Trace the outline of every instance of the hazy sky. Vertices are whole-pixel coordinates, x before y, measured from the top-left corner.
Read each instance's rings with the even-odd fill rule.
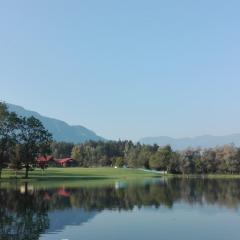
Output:
[[[64,0],[17,1],[8,0],[0,2],[0,99],[38,112],[42,114],[64,120],[71,124],[81,124],[93,130],[106,138],[121,139],[129,138],[135,140],[145,136],[165,135],[174,137],[193,136],[205,134],[219,135],[240,132],[240,1],[222,0],[181,1],[177,0],[123,0],[119,1],[109,0]]]

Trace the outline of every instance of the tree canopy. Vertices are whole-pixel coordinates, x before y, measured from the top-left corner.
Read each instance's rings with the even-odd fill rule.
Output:
[[[2,170],[5,166],[10,166],[15,169],[19,168],[24,167],[26,171],[25,177],[27,178],[29,169],[34,167],[36,163],[37,156],[41,155],[50,154],[50,144],[52,140],[51,134],[46,130],[41,122],[37,119],[33,117],[26,118],[19,116],[15,113],[8,111],[6,104],[0,102],[0,178]]]

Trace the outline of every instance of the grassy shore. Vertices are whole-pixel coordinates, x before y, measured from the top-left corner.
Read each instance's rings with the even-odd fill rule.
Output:
[[[117,168],[118,169],[108,167],[94,168],[81,168],[75,167],[77,168],[49,168],[43,171],[39,169],[34,170],[29,172],[29,178],[27,181],[53,181],[82,180],[86,181],[89,180],[96,180],[94,181],[103,180],[118,180],[116,179],[126,180],[157,177],[158,178],[164,175],[154,172],[148,172],[141,170],[137,169],[133,169]],[[239,178],[240,180],[240,175],[217,174],[201,175],[176,175],[169,174],[165,175],[165,177],[195,178],[224,179],[228,178],[233,179]],[[8,169],[4,169],[2,175],[1,182],[5,181],[16,180],[15,171]],[[26,181],[24,178],[24,170],[18,171],[17,176],[17,181]]]
[[[234,174],[209,174],[207,175],[198,175],[202,177],[202,178],[206,177],[204,178],[213,179],[228,179],[226,178],[231,179],[240,179],[240,175]]]
[[[34,180],[47,180],[45,181],[54,180],[96,180],[117,179],[128,179],[141,178],[156,177],[160,177],[161,175],[156,173],[146,172],[139,170],[135,169],[111,168],[81,168],[75,167],[77,168],[49,168],[43,171],[39,169],[34,170],[29,172],[29,181]],[[15,172],[9,169],[3,170],[2,179],[3,181],[16,179]],[[19,171],[17,174],[17,179],[22,180],[26,180],[23,179],[24,175],[24,171]]]
[[[184,174],[186,175],[180,174],[165,174],[167,175],[163,175],[167,177],[182,178],[200,178],[205,179],[203,178],[210,179],[240,179],[240,174],[188,174],[190,175]]]

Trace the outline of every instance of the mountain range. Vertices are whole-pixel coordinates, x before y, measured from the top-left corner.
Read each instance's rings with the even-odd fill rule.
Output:
[[[80,125],[76,126],[72,126],[63,121],[43,116],[36,112],[27,110],[20,106],[15,105],[11,104],[7,104],[9,110],[15,112],[19,115],[24,117],[28,117],[33,116],[41,121],[45,127],[49,132],[53,134],[53,139],[57,141],[62,141],[76,143],[82,143],[89,140],[96,140],[94,141],[102,140],[104,139],[91,130],[88,129]]]
[[[172,148],[176,150],[186,149],[186,148],[190,147],[197,148],[195,147],[209,148],[219,146],[221,146],[225,144],[235,144],[236,146],[240,146],[240,134],[233,134],[229,135],[219,136],[208,135],[204,135],[191,138],[173,138],[165,136],[155,137],[146,137],[139,140],[140,143],[153,145],[151,144],[166,145],[170,144]]]
[[[15,105],[7,103],[8,107],[10,111],[16,112],[20,116],[28,117],[33,116],[40,120],[43,124],[53,135],[54,140],[58,141],[62,141],[76,143],[82,143],[89,140],[99,141],[105,139],[103,137],[99,136],[91,130],[85,127],[80,125],[76,126],[72,126],[65,122],[60,120],[47,117],[43,116],[36,112],[27,110],[20,106]],[[240,147],[240,134],[230,134],[232,135],[217,136],[209,135],[205,135],[189,138],[174,138],[166,136],[152,137],[146,137],[139,140],[140,143],[145,144],[157,144],[163,146],[169,144],[173,149],[177,150],[181,150],[190,147],[197,147],[208,148],[232,143]]]

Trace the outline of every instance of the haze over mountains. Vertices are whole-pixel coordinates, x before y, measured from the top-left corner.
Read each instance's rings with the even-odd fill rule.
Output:
[[[39,119],[44,125],[53,135],[54,140],[59,141],[71,142],[76,143],[82,143],[89,140],[99,141],[105,139],[103,137],[99,136],[94,132],[80,125],[78,126],[72,126],[63,121],[43,116],[36,112],[27,110],[20,106],[15,105],[11,104],[7,104],[10,111],[13,111],[22,116],[27,116],[25,117],[33,116]],[[206,135],[189,138],[172,138],[167,136],[151,137],[146,137],[139,140],[140,143],[147,144],[157,144],[161,146],[165,145],[170,144],[173,149],[177,150],[181,150],[190,147],[199,147],[206,148],[224,145],[233,143],[237,146],[240,146],[240,134],[230,134],[232,135],[218,136]]]
[[[149,137],[143,138],[138,142],[146,144],[152,144],[165,145],[170,144],[172,148],[176,150],[180,150],[185,149],[189,147],[196,147],[209,148],[217,146],[221,146],[225,144],[230,144],[232,143],[236,145],[236,146],[240,146],[240,134],[232,134],[230,135],[220,136],[204,135],[191,138],[173,138],[165,136],[155,137]]]
[[[89,140],[93,140],[97,141],[99,140],[103,140],[103,138],[99,136],[94,132],[82,126],[72,126],[63,121],[43,116],[36,112],[27,110],[22,107],[15,105],[11,104],[7,104],[10,111],[16,112],[17,114],[21,116],[28,117],[33,116],[40,120],[43,124],[53,135],[54,140],[59,141],[71,142],[76,143],[82,143]]]

